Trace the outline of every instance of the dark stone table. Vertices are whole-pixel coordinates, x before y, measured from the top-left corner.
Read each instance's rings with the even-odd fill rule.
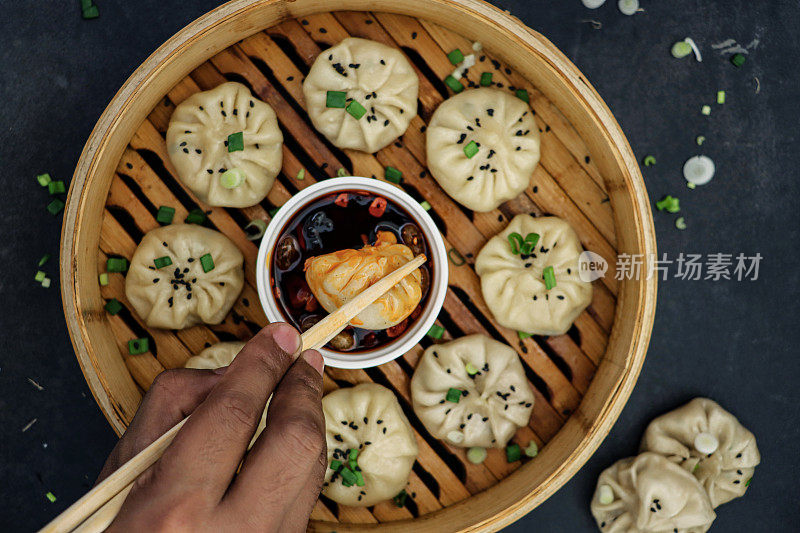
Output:
[[[679,252],[763,255],[757,281],[693,281],[673,279],[660,283],[657,314],[649,353],[637,386],[613,430],[591,460],[564,488],[508,531],[592,531],[595,527],[587,506],[599,472],[616,459],[636,453],[642,431],[651,418],[700,394],[715,398],[757,435],[762,459],[746,497],[720,507],[713,531],[797,531],[799,520],[800,358],[794,339],[799,308],[798,107],[800,101],[798,3],[791,0],[642,1],[646,11],[629,18],[620,14],[612,0],[596,12],[585,9],[578,0],[500,0],[496,2],[548,37],[580,67],[614,112],[638,157],[654,154],[658,165],[643,169],[651,197],[678,195],[688,228],[679,232],[673,225],[675,216],[655,212],[659,251],[674,260]],[[44,253],[58,254],[60,220],[46,213],[47,194],[33,179],[41,171],[68,180],[96,119],[127,77],[162,41],[219,2],[211,0],[114,2],[99,0],[100,19],[82,21],[77,0],[3,2],[0,32],[0,150],[2,192],[0,263],[0,324],[0,530],[32,530],[47,522],[88,489],[116,438],[92,398],[72,352],[62,312],[54,259],[43,268],[55,281],[48,291],[33,281],[37,261]],[[680,175],[684,160],[701,151],[715,159],[718,171],[712,184],[689,191]],[[731,38],[743,45],[760,40],[739,70],[709,45]],[[671,43],[690,35],[703,47],[704,62],[670,57]],[[714,104],[717,89],[728,92],[724,107]],[[708,139],[700,151],[694,141],[701,133]],[[699,114],[704,103],[713,106],[710,117]],[[49,490],[59,497],[53,504],[44,497]],[[602,29],[594,29],[586,19],[601,21]],[[33,419],[38,421],[24,433],[20,430]]]

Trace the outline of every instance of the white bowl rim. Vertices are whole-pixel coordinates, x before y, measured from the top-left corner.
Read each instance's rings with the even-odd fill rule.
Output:
[[[376,179],[354,176],[325,179],[297,192],[276,212],[269,224],[259,246],[256,267],[257,290],[260,302],[269,322],[283,322],[285,319],[274,298],[269,281],[268,257],[275,246],[281,229],[295,213],[296,209],[305,205],[315,197],[343,190],[362,190],[386,196],[408,212],[419,224],[428,241],[430,257],[433,261],[434,271],[431,276],[431,285],[427,305],[414,325],[393,342],[380,348],[363,352],[337,352],[324,348],[319,350],[328,366],[347,369],[362,369],[381,365],[405,354],[424,337],[434,323],[443,304],[447,292],[449,271],[447,255],[441,233],[432,218],[420,204],[400,188]]]

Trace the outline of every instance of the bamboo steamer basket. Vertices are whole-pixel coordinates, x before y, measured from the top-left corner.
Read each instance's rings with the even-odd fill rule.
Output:
[[[325,390],[372,380],[393,389],[416,431],[421,453],[409,480],[409,504],[401,509],[388,502],[368,508],[343,507],[321,497],[308,528],[313,531],[495,531],[516,520],[547,499],[580,469],[610,430],[629,397],[645,357],[655,311],[656,279],[615,279],[616,254],[656,254],[656,244],[648,197],[633,152],[612,113],[578,69],[551,43],[513,17],[479,0],[339,0],[331,13],[332,3],[319,0],[233,0],[195,21],[165,43],[134,72],[103,113],[86,144],[73,177],[64,218],[60,259],[62,296],[69,330],[79,363],[99,406],[118,435],[126,429],[152,379],[164,368],[180,367],[190,355],[217,341],[248,337],[266,321],[255,294],[255,245],[246,239],[242,223],[255,218],[269,219],[268,210],[283,204],[294,192],[345,167],[356,175],[383,177],[383,167],[392,165],[404,171],[403,189],[428,202],[450,250],[450,288],[438,323],[446,329],[445,339],[476,332],[490,334],[517,349],[537,397],[530,425],[518,431],[515,442],[536,441],[542,450],[535,459],[508,465],[501,450],[492,450],[483,465],[471,465],[462,451],[430,437],[412,413],[408,382],[423,349],[419,345],[396,361],[368,370],[326,369]],[[468,213],[452,201],[425,172],[424,125],[447,93],[440,81],[453,69],[445,54],[455,47],[467,51],[474,41],[482,42],[484,58],[467,74],[474,82],[483,70],[494,72],[494,82],[528,90],[542,138],[542,159],[525,193],[490,213]],[[246,287],[225,323],[176,331],[149,330],[126,302],[122,275],[110,274],[110,285],[100,287],[98,279],[108,256],[130,257],[142,234],[158,225],[154,217],[159,205],[176,206],[176,222],[196,206],[207,211],[212,225],[232,239],[245,255]],[[605,278],[594,282],[594,300],[566,335],[518,340],[516,333],[496,324],[484,302],[472,264],[482,245],[520,212],[558,215],[571,223],[585,247],[603,256],[610,266]],[[174,177],[163,138],[173,108],[191,94],[228,80],[241,81],[276,109],[285,136],[283,172],[263,204],[244,209],[208,208],[193,197]],[[303,111],[302,77],[319,52],[349,35],[374,39],[403,49],[421,77],[419,114],[400,141],[373,155],[336,150],[315,133]],[[127,339],[149,336],[151,352],[134,356],[127,354]],[[124,311],[110,317],[102,306],[112,297],[123,303]],[[308,169],[303,183],[294,179],[301,167]]]

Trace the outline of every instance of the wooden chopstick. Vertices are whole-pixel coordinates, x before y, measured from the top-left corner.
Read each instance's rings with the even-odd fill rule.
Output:
[[[80,531],[84,533],[102,531],[113,521],[137,477],[158,460],[170,444],[182,426],[188,419],[188,417],[178,423],[73,504],[42,529],[40,533]],[[359,313],[420,266],[426,262],[425,255],[419,255],[401,267],[388,274],[347,303],[327,316],[308,330],[301,334],[301,350],[321,348],[345,327]]]

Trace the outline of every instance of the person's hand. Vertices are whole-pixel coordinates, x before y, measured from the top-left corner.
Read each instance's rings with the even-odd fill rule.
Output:
[[[160,459],[137,480],[109,531],[206,531],[304,531],[322,485],[326,464],[325,425],[321,407],[323,359],[316,350],[307,350],[294,360],[301,341],[297,331],[286,324],[272,324],[260,331],[244,348],[230,366],[213,371],[184,369],[165,371],[157,377],[144,399],[130,426],[109,457],[99,477],[98,483],[186,416],[192,415]],[[269,407],[266,428],[245,458],[245,454],[270,394],[274,394]]]

